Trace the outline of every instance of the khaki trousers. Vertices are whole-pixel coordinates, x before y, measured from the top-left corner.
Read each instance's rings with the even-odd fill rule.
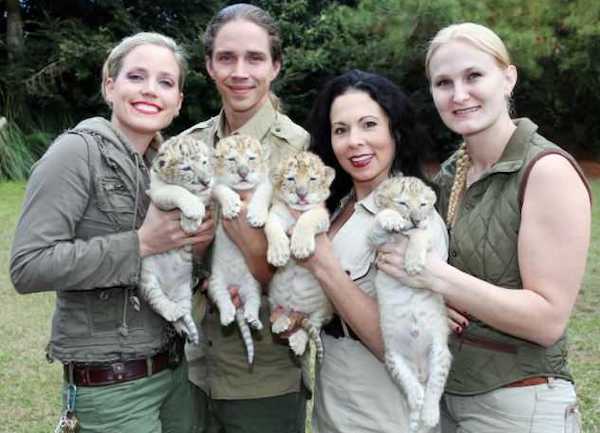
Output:
[[[551,379],[548,384],[535,385],[531,386],[502,388],[483,394],[472,396],[461,396],[446,394],[442,401],[441,417],[442,433],[579,433],[581,428],[576,396],[573,384],[561,379]]]

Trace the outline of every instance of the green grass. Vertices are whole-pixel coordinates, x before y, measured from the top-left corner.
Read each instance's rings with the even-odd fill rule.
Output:
[[[0,333],[3,343],[0,350],[0,411],[0,433],[46,433],[53,430],[59,413],[60,401],[61,367],[57,363],[49,364],[45,361],[44,351],[49,335],[50,321],[54,300],[54,293],[45,293],[23,296],[17,294],[12,287],[8,273],[8,266],[10,245],[24,190],[24,183],[0,182]],[[594,199],[592,239],[585,282],[577,305],[571,321],[569,331],[572,369],[575,376],[582,413],[585,433],[600,433],[600,181],[595,181],[593,185]]]
[[[57,363],[49,364],[45,361],[44,349],[49,338],[50,319],[54,301],[54,293],[46,293],[27,296],[18,295],[10,283],[8,268],[11,241],[24,191],[24,183],[0,182],[0,261],[0,334],[2,338],[2,345],[0,351],[0,417],[3,421],[0,425],[0,433],[46,433],[54,429],[61,403],[60,397],[61,369]]]

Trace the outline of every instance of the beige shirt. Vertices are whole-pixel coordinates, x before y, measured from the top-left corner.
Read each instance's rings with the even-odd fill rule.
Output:
[[[349,337],[335,338],[323,333],[324,357],[317,369],[313,426],[313,433],[345,433],[349,432],[396,433],[409,431],[408,418],[409,413],[404,395],[390,377],[384,365],[360,342]],[[371,193],[364,199],[356,203],[354,213],[338,231],[332,240],[333,248],[343,267],[362,290],[372,296],[376,296],[374,281],[376,270],[374,266],[375,254],[367,239],[368,233],[377,211],[374,201],[374,194]],[[433,247],[434,253],[445,259],[447,258],[448,237],[444,222],[436,212],[434,228]]]
[[[202,325],[205,336],[204,341],[197,346],[186,345],[186,353],[189,363],[189,379],[215,399],[246,399],[276,396],[298,391],[300,384],[300,369],[285,342],[274,342],[269,325],[269,310],[267,298],[263,297],[260,318],[265,326],[261,332],[253,331],[256,356],[252,368],[248,366],[245,348],[236,325],[222,327],[219,320],[219,313],[216,307],[208,306]],[[276,111],[269,101],[243,126],[231,134],[249,134],[269,146],[271,166],[272,170],[280,160],[292,154],[305,150],[308,146],[309,136],[307,132],[284,115]],[[182,133],[195,135],[213,145],[224,136],[225,117],[222,111],[218,116],[194,126]],[[197,295],[195,301],[196,305],[207,304],[204,295]]]

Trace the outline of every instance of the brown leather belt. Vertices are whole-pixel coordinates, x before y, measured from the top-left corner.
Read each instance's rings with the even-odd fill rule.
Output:
[[[549,377],[537,376],[536,377],[532,377],[513,382],[504,386],[505,387],[521,387],[545,384],[549,383]]]
[[[152,357],[148,358],[118,362],[100,366],[94,365],[79,364],[65,365],[65,380],[69,381],[69,369],[72,368],[73,376],[73,383],[78,386],[101,386],[125,382],[153,375],[169,367],[170,365],[168,351],[156,354]]]
[[[457,339],[459,346],[459,351],[461,349],[463,344],[472,346],[479,347],[489,350],[506,353],[512,354],[516,354],[518,351],[517,347],[511,344],[506,343],[502,343],[488,339],[486,339],[479,337],[474,337],[468,336],[463,334],[459,337],[454,336],[453,338]]]

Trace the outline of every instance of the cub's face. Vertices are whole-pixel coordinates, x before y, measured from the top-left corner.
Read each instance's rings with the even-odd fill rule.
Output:
[[[326,200],[330,193],[329,188],[335,176],[335,170],[325,165],[317,155],[309,152],[302,152],[288,158],[280,163],[274,175],[274,194],[291,208],[303,211],[314,207],[320,204]]]
[[[182,186],[195,192],[200,192],[208,189],[213,185],[214,169],[212,150],[206,143],[191,136],[176,136],[164,142],[161,146],[157,155],[152,164],[152,170],[158,175],[160,179],[167,183]]]
[[[415,177],[394,177],[384,181],[378,188],[375,194],[375,202],[379,210],[388,208],[396,210],[401,215],[413,223],[414,227],[419,227],[429,216],[433,210],[436,200],[435,192],[421,180]]]
[[[220,182],[236,190],[241,190],[252,189],[266,177],[268,173],[268,153],[265,147],[257,140],[249,136],[243,135],[234,135],[221,140],[216,144],[215,153],[215,172]]]

